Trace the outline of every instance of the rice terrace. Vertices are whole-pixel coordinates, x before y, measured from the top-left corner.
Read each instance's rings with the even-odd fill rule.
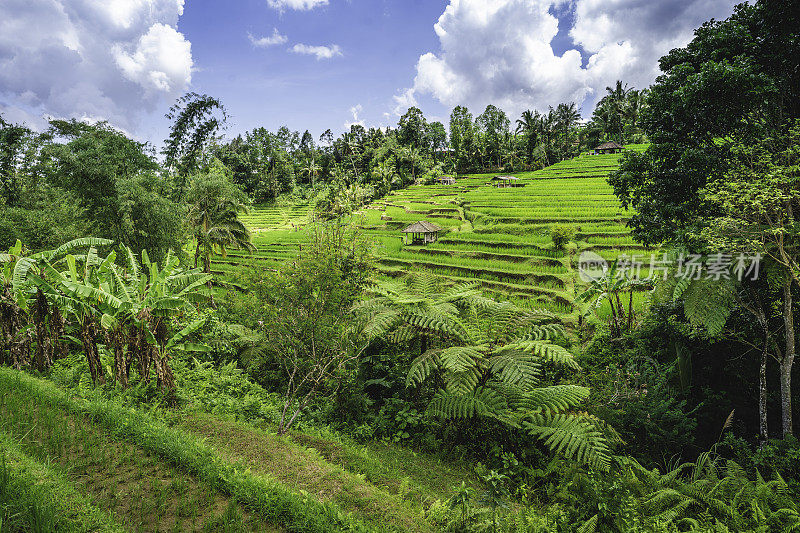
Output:
[[[751,533],[800,531],[800,462],[796,311],[800,310],[800,7],[796,1],[541,2],[530,0],[354,0],[247,0],[227,3],[174,0],[52,1],[0,3],[0,532],[234,532]]]

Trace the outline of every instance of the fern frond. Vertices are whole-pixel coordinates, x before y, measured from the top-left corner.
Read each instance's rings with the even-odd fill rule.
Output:
[[[599,514],[595,514],[595,515],[585,522],[577,529],[577,533],[594,533],[597,529],[598,522],[599,518]]]
[[[494,352],[499,355],[511,350],[516,350],[532,354],[541,358],[563,366],[579,370],[580,367],[572,354],[566,349],[560,346],[545,341],[531,340],[521,340],[505,345]]]
[[[442,350],[435,349],[427,351],[415,359],[412,363],[406,379],[406,387],[421,384],[434,370],[440,366],[440,360],[439,355]]]
[[[576,385],[557,385],[553,386],[536,388],[526,392],[524,396],[518,401],[517,408],[524,409],[529,411],[550,412],[554,413],[567,410],[580,404],[587,399],[590,393],[588,388]]]
[[[704,326],[710,335],[715,336],[722,331],[735,303],[735,284],[730,280],[711,280],[702,279],[694,280],[688,285],[683,293],[684,309],[686,316],[694,326]]]
[[[520,355],[509,353],[505,353],[502,355],[495,355],[488,360],[489,367],[493,374],[502,382],[513,385],[532,386],[536,384],[541,367],[538,361],[524,353]]]
[[[448,420],[478,417],[488,417],[497,418],[507,406],[503,397],[495,391],[488,389],[482,389],[474,394],[466,395],[455,394],[445,391],[438,391],[428,406],[426,412],[431,415]]]
[[[555,452],[589,465],[600,470],[607,471],[611,463],[610,451],[607,442],[602,433],[583,417],[569,414],[553,414],[546,412],[532,416],[530,421],[522,423],[526,430],[533,436],[542,440],[546,446]]]

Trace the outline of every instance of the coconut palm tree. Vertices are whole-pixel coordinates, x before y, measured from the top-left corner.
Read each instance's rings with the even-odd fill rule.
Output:
[[[195,268],[202,257],[202,269],[206,274],[211,272],[211,257],[218,248],[224,257],[229,249],[242,249],[251,252],[257,248],[252,244],[250,232],[238,217],[240,212],[246,212],[246,197],[242,191],[228,180],[224,173],[224,167],[220,165],[215,166],[207,173],[196,176],[187,195],[187,201],[189,205],[188,220],[196,241],[195,250]]]
[[[632,89],[618,80],[614,87],[606,87],[607,95],[603,98],[604,102],[613,118],[612,129],[609,133],[613,134],[620,144],[624,144],[624,128],[626,112],[628,105],[628,96]]]
[[[533,165],[533,154],[539,140],[539,127],[540,115],[538,111],[525,110],[522,114],[521,118],[516,121],[517,126],[516,133],[522,133],[525,139],[525,144],[526,156],[529,164]]]

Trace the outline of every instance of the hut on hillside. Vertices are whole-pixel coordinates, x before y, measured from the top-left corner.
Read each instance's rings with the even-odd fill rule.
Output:
[[[437,178],[436,177],[436,181],[440,184],[445,185],[455,185],[456,183],[456,178],[452,176],[441,176]]]
[[[426,221],[417,221],[403,229],[404,239],[404,244],[427,244],[435,242],[438,240],[439,234],[444,229],[436,225]],[[408,237],[405,236],[410,236],[410,242]]]
[[[494,186],[498,188],[517,187],[522,187],[525,185],[519,182],[519,178],[512,176],[494,176],[491,181],[494,182]]]
[[[620,153],[624,148],[623,146],[613,141],[609,141],[601,144],[594,149],[594,154]]]

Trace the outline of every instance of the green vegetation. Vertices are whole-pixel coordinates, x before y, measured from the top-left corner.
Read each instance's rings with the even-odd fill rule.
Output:
[[[784,3],[762,0],[699,28],[692,43],[661,58],[664,74],[648,89],[634,90],[621,81],[609,87],[585,125],[572,103],[525,113],[515,122],[493,104],[475,118],[464,106],[452,110],[448,129],[411,107],[390,130],[355,126],[339,137],[259,128],[230,140],[220,136],[229,117],[219,99],[187,93],[168,112],[172,125],[159,161],[152,150],[103,123],[53,121],[43,134],[0,120],[0,289],[0,531],[257,531],[757,532],[800,531],[800,446],[795,436],[798,400],[795,320],[799,298],[800,128],[798,14]],[[424,244],[403,240],[403,228],[420,220],[435,225]],[[600,141],[624,143],[621,153],[592,154]]]

